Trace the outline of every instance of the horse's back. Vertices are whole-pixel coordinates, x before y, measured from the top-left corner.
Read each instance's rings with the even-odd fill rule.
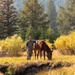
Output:
[[[38,45],[41,50],[45,50],[49,49],[48,45],[46,44],[44,40],[38,40],[36,44],[37,44],[37,47]]]

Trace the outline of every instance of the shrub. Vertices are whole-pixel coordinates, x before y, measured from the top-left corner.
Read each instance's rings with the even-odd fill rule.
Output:
[[[57,39],[54,44],[57,49],[63,54],[69,54],[67,55],[75,54],[75,32],[74,31],[72,32],[68,35],[63,35],[58,38]]]
[[[0,43],[1,48],[2,46],[2,50],[6,50],[10,56],[18,56],[20,52],[21,52],[23,47],[24,47],[24,43],[21,37],[16,34],[14,36],[8,37],[4,40],[3,39]]]
[[[15,75],[15,68],[11,66],[9,66],[6,73],[4,74],[7,75]]]
[[[6,43],[3,39],[1,42],[0,40],[0,56],[5,56],[6,54],[5,45],[6,47]]]

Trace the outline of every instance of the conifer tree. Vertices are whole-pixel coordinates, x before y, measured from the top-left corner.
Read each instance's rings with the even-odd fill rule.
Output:
[[[41,30],[41,34],[43,34],[43,30],[44,32],[49,22],[48,17],[47,19],[48,15],[43,13],[45,12],[44,11],[43,6],[38,3],[38,0],[28,0],[24,2],[25,7],[24,8],[21,12],[23,16],[21,16],[25,19],[20,18],[20,20],[23,20],[20,22],[24,23],[22,22],[26,23],[24,25],[26,26],[22,26],[25,27],[26,30],[27,26],[28,28],[30,24],[33,30],[32,36],[33,35],[38,34],[36,33],[39,28]],[[21,25],[23,24],[20,24],[20,27],[22,27]],[[36,37],[35,35],[34,37]]]
[[[71,30],[75,30],[75,6],[74,8],[75,4],[75,0],[69,0],[69,6],[64,7],[60,7],[60,11],[58,16],[57,21],[60,25],[61,26],[64,32],[64,34],[66,34]],[[63,26],[64,27],[62,27],[62,26]]]
[[[14,9],[14,5],[12,4],[14,4],[13,0],[0,0],[0,37],[2,38],[6,38],[4,37],[10,36],[14,34],[15,34],[18,29],[17,24],[17,12],[15,7]]]
[[[46,7],[46,11],[48,14],[48,15],[50,22],[50,27],[55,31],[57,24],[56,25],[56,20],[57,14],[54,2],[52,1],[54,0],[48,0],[47,3]]]

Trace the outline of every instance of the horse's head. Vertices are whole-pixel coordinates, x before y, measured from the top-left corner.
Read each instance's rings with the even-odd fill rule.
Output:
[[[53,50],[55,50],[56,49],[54,45],[55,44],[52,44],[52,48],[49,48],[47,54],[48,59],[51,60],[52,58],[52,54]]]
[[[52,54],[53,50],[49,48],[49,51],[47,51],[47,56],[48,60],[52,60]]]
[[[46,43],[47,42],[42,41],[42,45],[43,49],[47,52],[47,57],[50,61],[52,59],[52,55],[53,49],[52,48],[54,47],[50,48]]]

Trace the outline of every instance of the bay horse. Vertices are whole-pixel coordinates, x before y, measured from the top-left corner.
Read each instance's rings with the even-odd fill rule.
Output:
[[[45,42],[46,41],[40,40],[36,40],[38,41],[34,41],[33,46],[34,51],[35,55],[35,60],[37,56],[37,60],[38,58],[39,53],[40,55],[40,59],[42,56],[42,50],[44,53],[44,61],[45,59],[45,52],[47,52],[47,56],[48,60],[52,60],[52,52],[53,52]],[[36,52],[36,51],[38,51],[37,55]]]

